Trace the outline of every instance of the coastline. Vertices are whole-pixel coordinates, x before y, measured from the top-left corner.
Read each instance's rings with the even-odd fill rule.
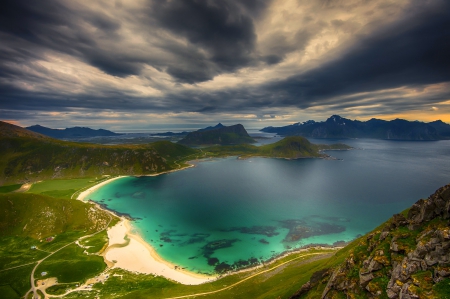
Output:
[[[114,265],[110,268],[119,268],[134,272],[146,274],[151,274],[164,277],[177,282],[187,285],[196,285],[213,281],[218,277],[198,274],[184,270],[166,261],[159,256],[151,245],[146,242],[142,237],[134,232],[130,220],[121,216],[121,221],[107,231],[109,240],[109,245],[103,254],[108,263]]]
[[[213,276],[203,275],[187,271],[161,258],[150,244],[145,241],[139,234],[133,232],[133,228],[130,220],[125,217],[120,216],[121,221],[114,226],[107,229],[107,232],[109,241],[108,246],[102,254],[107,265],[111,268],[119,268],[133,272],[162,276],[171,280],[187,285],[196,285],[213,281],[219,276]],[[78,195],[76,199],[87,202],[89,200],[88,196],[100,188],[113,181],[128,176],[118,176],[106,180],[89,188]],[[144,175],[145,176],[155,176],[189,168],[196,166],[192,165],[185,167],[156,174]],[[112,214],[117,217],[118,216],[115,212],[105,208],[95,203],[98,208]]]
[[[110,178],[102,182],[91,187],[84,191],[80,192],[76,199],[81,201],[85,201],[86,197],[101,187],[113,181],[127,176],[118,176],[116,177]]]
[[[161,258],[152,246],[147,242],[134,230],[130,219],[94,202],[97,207],[121,219],[121,221],[114,226],[107,229],[109,242],[105,251],[101,254],[109,268],[120,268],[132,272],[162,276],[170,280],[187,285],[196,285],[214,281],[221,278],[231,275],[255,270],[264,266],[269,265],[287,256],[297,253],[308,251],[309,248],[301,248],[294,250],[288,250],[260,264],[220,274],[212,275],[198,274],[184,269]],[[76,199],[88,202],[88,196],[99,188],[113,181],[127,176],[119,176],[110,178],[79,193]],[[143,175],[141,176],[155,176],[189,168],[195,166],[195,162],[186,167],[172,170],[157,174]],[[318,244],[312,248],[324,250],[327,249],[339,250],[343,247],[337,246],[322,246]],[[191,163],[199,160],[192,160]]]

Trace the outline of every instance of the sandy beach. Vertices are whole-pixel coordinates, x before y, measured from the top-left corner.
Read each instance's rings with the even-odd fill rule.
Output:
[[[175,265],[169,263],[163,260],[150,245],[146,242],[138,235],[132,232],[132,227],[130,221],[122,217],[120,222],[107,231],[109,240],[108,247],[103,254],[109,265],[113,265],[112,268],[121,268],[129,271],[147,274],[159,275],[180,283],[188,285],[196,285],[215,280],[216,277],[197,274],[179,269],[175,269]],[[104,181],[82,192],[78,195],[77,199],[82,201],[88,198],[89,195],[99,188],[113,181],[126,176],[118,176]],[[128,237],[129,241],[124,238]]]
[[[77,197],[77,199],[82,201],[86,199],[89,195],[99,188],[115,180],[125,177],[126,176],[118,176],[106,180],[100,183],[95,185],[80,193]]]
[[[104,254],[105,258],[114,265],[113,268],[121,268],[129,271],[147,274],[159,275],[180,283],[188,285],[196,285],[215,280],[216,277],[197,274],[179,269],[175,269],[175,265],[168,263],[158,256],[154,249],[138,235],[132,232],[131,222],[123,217],[120,222],[108,230],[109,245]],[[129,243],[125,238],[127,235]]]

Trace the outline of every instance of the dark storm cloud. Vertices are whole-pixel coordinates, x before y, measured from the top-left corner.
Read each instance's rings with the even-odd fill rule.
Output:
[[[10,59],[23,62],[38,58],[43,58],[46,51],[55,51],[77,57],[109,74],[121,77],[139,73],[143,61],[135,58],[122,55],[119,51],[115,52],[111,49],[101,49],[94,35],[84,27],[88,25],[94,27],[97,31],[114,39],[114,34],[120,27],[120,23],[105,15],[71,7],[62,1],[51,0],[39,1],[32,5],[26,0],[6,0],[1,3],[0,16],[0,31],[4,39],[5,44],[0,49],[1,65],[9,61],[2,58],[6,56]]]
[[[182,37],[201,50],[206,53],[204,58],[210,66],[203,68],[197,68],[186,62],[181,67],[176,65],[169,67],[168,73],[182,82],[192,83],[210,80],[216,75],[225,72],[231,72],[237,69],[262,61],[271,64],[276,63],[282,60],[273,55],[269,57],[259,57],[255,52],[256,35],[252,16],[257,15],[264,9],[269,1],[253,0],[240,1],[224,0],[207,1],[203,0],[178,0],[164,1],[156,0],[151,7],[151,13],[160,25],[178,37]]]
[[[139,12],[130,12],[128,18],[132,18],[143,37],[157,30],[168,31],[178,39],[186,39],[189,43],[172,43],[166,40],[158,42],[156,46],[171,56],[169,60],[154,53],[150,50],[146,53],[137,55],[134,48],[121,44],[123,38],[117,33],[123,20],[115,19],[105,13],[91,11],[76,3],[52,0],[40,1],[32,5],[26,0],[6,0],[1,3],[0,16],[0,34],[4,35],[7,46],[34,51],[34,56],[42,57],[47,50],[64,53],[78,58],[110,75],[121,77],[140,74],[143,68],[148,65],[164,71],[181,82],[192,83],[207,81],[224,72],[231,72],[242,67],[257,63],[273,64],[282,60],[277,56],[261,57],[255,53],[255,43],[256,37],[253,20],[263,12],[269,1],[257,0],[236,1],[230,0],[221,0],[215,1],[197,0],[152,1],[147,8]],[[0,58],[13,54],[20,55],[11,59],[31,60],[33,56],[21,56],[19,52],[7,53],[3,48]],[[194,55],[197,59],[188,59]],[[141,52],[146,52],[144,46]]]
[[[450,26],[450,1],[434,1],[432,5],[428,4],[415,3],[403,19],[379,30],[369,36],[363,37],[343,54],[335,60],[299,75],[267,85],[265,89],[278,95],[275,105],[293,105],[304,108],[309,107],[314,103],[326,104],[333,97],[362,92],[368,92],[405,86],[411,87],[450,81]]]

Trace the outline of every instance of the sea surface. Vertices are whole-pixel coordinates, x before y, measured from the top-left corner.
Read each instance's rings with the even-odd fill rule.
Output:
[[[349,241],[372,230],[393,215],[409,207],[420,198],[426,198],[438,188],[450,182],[450,141],[417,142],[376,140],[368,139],[337,140],[309,139],[314,143],[332,143],[343,142],[356,148],[348,151],[328,151],[337,160],[311,159],[290,160],[263,158],[254,158],[243,160],[233,157],[201,161],[193,168],[152,177],[127,177],[112,182],[93,193],[90,198],[112,210],[130,215],[137,232],[154,247],[160,256],[174,264],[194,272],[207,273],[223,272],[268,260],[284,252],[312,244],[338,245],[343,241]],[[269,143],[270,139],[263,139],[263,143]]]

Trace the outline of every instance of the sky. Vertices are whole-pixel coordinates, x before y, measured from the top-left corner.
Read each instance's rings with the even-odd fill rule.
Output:
[[[240,123],[249,128],[280,126],[312,119],[320,122],[335,114],[352,119],[365,120],[376,118],[389,120],[399,118],[428,122],[440,119],[450,124],[450,0],[145,0],[2,0],[0,6],[0,119],[22,126],[38,124],[54,128],[85,126],[116,131],[170,128],[202,127],[220,122],[226,125]]]

